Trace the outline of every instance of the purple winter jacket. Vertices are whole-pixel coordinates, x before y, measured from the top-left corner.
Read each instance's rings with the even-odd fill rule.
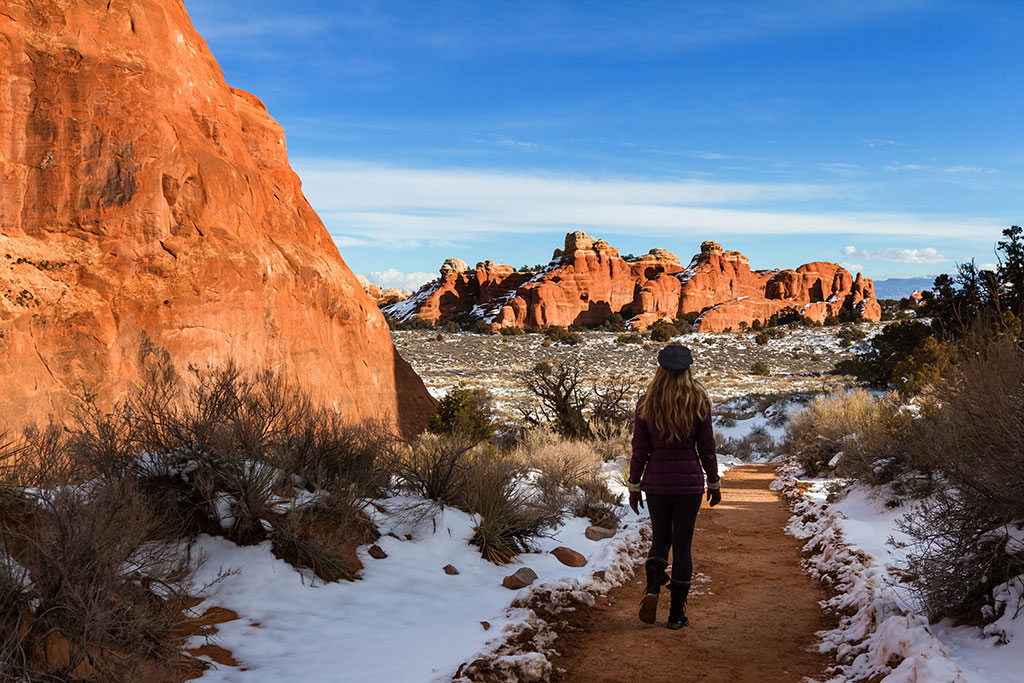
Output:
[[[630,484],[641,483],[641,489],[647,493],[670,494],[682,494],[703,493],[705,489],[705,472],[709,483],[717,482],[719,478],[712,421],[710,411],[705,419],[697,425],[693,436],[681,441],[670,441],[640,416],[639,406],[636,412],[632,445],[632,456],[630,468]]]

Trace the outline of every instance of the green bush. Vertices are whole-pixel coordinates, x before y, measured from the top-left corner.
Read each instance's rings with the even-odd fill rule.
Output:
[[[649,330],[651,340],[657,342],[665,342],[669,341],[680,334],[679,330],[673,323],[663,320],[659,320],[650,326]]]
[[[520,327],[517,326],[501,327],[500,330],[500,334],[504,336],[516,336],[524,334],[524,330]]]
[[[599,326],[600,329],[612,332],[624,332],[626,329],[624,317],[619,313],[612,313],[605,318]]]
[[[882,331],[871,339],[868,351],[854,358],[841,361],[835,366],[834,372],[841,374],[850,374],[869,386],[882,389],[888,388],[893,383],[893,374],[896,367],[911,356],[916,348],[927,338],[932,336],[933,332],[929,326],[919,321],[903,321],[887,325]]]
[[[439,402],[437,412],[428,421],[427,430],[436,434],[460,434],[472,443],[488,442],[494,435],[496,430],[496,423],[490,397],[486,390],[478,388],[469,388],[461,385],[450,390]]]
[[[577,332],[571,331],[559,326],[550,326],[545,329],[545,337],[548,342],[569,345],[577,345],[584,341],[583,336]]]
[[[776,327],[766,328],[756,334],[754,338],[756,344],[761,345],[767,345],[771,339],[776,339],[785,337],[785,333],[784,330]]]
[[[859,342],[866,338],[866,332],[854,325],[846,324],[838,331],[836,336],[839,340],[839,344],[841,348],[847,348],[853,345],[854,343]]]
[[[630,333],[624,334],[617,336],[615,341],[619,344],[640,344],[644,343],[644,338],[641,334],[634,332]]]
[[[897,389],[908,394],[919,393],[929,386],[936,386],[952,375],[957,357],[957,347],[951,343],[944,343],[933,337],[927,337],[918,344],[910,355],[897,362],[893,367],[891,383]]]
[[[770,367],[765,361],[755,361],[750,367],[750,373],[755,375],[766,376],[770,375],[771,371]]]

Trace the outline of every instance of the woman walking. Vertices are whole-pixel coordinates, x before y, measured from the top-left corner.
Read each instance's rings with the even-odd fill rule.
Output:
[[[701,384],[693,378],[691,367],[693,360],[690,350],[685,346],[673,345],[662,349],[658,356],[659,367],[636,411],[629,482],[630,506],[637,514],[644,505],[642,492],[646,494],[653,532],[652,543],[645,566],[647,583],[640,606],[639,618],[646,623],[655,623],[659,591],[664,584],[669,584],[670,602],[668,625],[669,629],[680,629],[688,623],[685,606],[691,583],[692,571],[691,545],[695,523],[705,489],[705,474],[707,478],[707,496],[711,508],[721,501],[720,478],[718,473],[709,397]],[[666,571],[670,548],[673,556],[671,581]]]

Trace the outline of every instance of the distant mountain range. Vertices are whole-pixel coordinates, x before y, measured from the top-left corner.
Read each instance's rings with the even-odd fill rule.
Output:
[[[928,277],[875,279],[874,284],[875,295],[879,299],[898,299],[907,297],[916,290],[924,291],[932,288],[935,276],[926,276]]]

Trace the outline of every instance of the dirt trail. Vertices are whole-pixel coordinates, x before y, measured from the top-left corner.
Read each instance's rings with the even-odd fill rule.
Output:
[[[730,471],[723,479],[723,502],[712,510],[705,505],[698,516],[694,547],[695,581],[687,611],[691,625],[677,632],[665,628],[669,595],[663,590],[659,604],[657,625],[641,624],[636,615],[642,591],[642,564],[632,582],[612,591],[607,599],[599,599],[595,608],[579,615],[581,630],[563,634],[557,647],[563,655],[552,663],[567,670],[563,680],[585,682],[660,681],[722,683],[799,681],[822,674],[828,662],[824,656],[810,651],[815,632],[827,626],[817,603],[825,594],[800,568],[800,542],[782,532],[791,513],[783,502],[767,488],[774,477],[773,465],[748,465]]]

